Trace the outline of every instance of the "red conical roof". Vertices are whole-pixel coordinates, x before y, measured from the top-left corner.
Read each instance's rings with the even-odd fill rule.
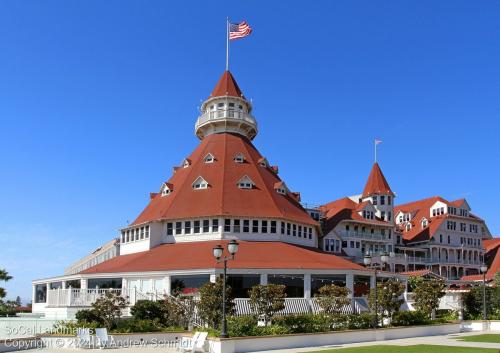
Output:
[[[272,169],[258,163],[262,156],[248,139],[238,134],[221,133],[210,135],[203,139],[199,145],[189,157],[191,164],[185,168],[178,168],[168,182],[173,185],[173,190],[168,196],[156,195],[133,224],[165,219],[178,219],[227,216],[259,218],[275,218],[293,221],[304,224],[317,225],[296,199],[291,195],[282,195],[275,190],[274,185],[282,181]],[[193,190],[193,182],[201,176],[209,185],[207,189]],[[237,184],[244,177],[249,178],[254,185],[252,189],[240,189]],[[234,157],[241,153],[244,159],[242,163],[235,162]],[[210,153],[214,159],[213,163],[205,163],[205,158]]]
[[[387,194],[394,195],[391,189],[378,164],[379,163],[374,163],[374,164],[370,173],[362,195],[364,197],[369,196],[375,194]]]
[[[245,98],[236,81],[230,72],[231,71],[225,71],[218,82],[211,94],[209,98],[225,96],[230,96],[242,98]]]

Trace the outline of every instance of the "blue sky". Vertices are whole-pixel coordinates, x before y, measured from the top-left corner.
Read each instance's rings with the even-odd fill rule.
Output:
[[[301,191],[304,202],[318,204],[361,191],[373,162],[373,138],[380,137],[379,162],[400,203],[437,194],[450,199],[466,197],[475,213],[485,218],[493,234],[500,235],[500,219],[496,210],[500,193],[500,105],[500,21],[500,2],[496,1],[260,1],[245,2],[201,1],[23,1],[5,0],[0,2],[0,169],[0,264],[16,278],[7,285],[10,297],[30,298],[30,279],[61,274],[65,266],[117,235],[117,229],[135,218],[148,201],[149,191],[156,191],[178,163],[194,149],[198,142],[192,131],[200,101],[208,96],[225,67],[225,17],[248,21],[254,30],[251,36],[231,44],[231,69],[247,97],[252,97],[260,131],[254,143],[272,164],[279,164],[281,176],[293,190]]]

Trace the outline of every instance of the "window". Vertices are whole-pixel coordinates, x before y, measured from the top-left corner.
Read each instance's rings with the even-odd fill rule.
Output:
[[[465,232],[466,232],[467,226],[466,228],[466,223],[460,223],[460,231]]]
[[[235,219],[234,222],[234,230],[232,230],[236,233],[239,233],[240,231],[240,221],[239,219]]]
[[[175,234],[177,235],[182,233],[182,221],[181,223],[180,221],[175,223]]]
[[[121,238],[121,243],[124,243],[125,242],[125,238],[126,236],[124,231],[122,231]]]
[[[225,219],[224,222],[224,232],[231,232],[231,219]]]
[[[199,220],[195,220],[194,223],[194,233],[196,234],[200,233],[200,222]]]
[[[392,217],[392,213],[390,212],[388,212],[387,215],[387,221],[391,221]]]
[[[287,225],[287,235],[291,235],[291,224],[289,223],[285,224]]]
[[[302,226],[299,225],[298,228],[298,236],[301,237],[302,237]]]
[[[286,190],[283,188],[277,188],[276,190],[279,194],[284,195],[286,195]]]
[[[218,232],[219,230],[219,220],[217,219],[213,219],[212,222],[212,232]]]
[[[385,205],[385,196],[381,195],[380,198],[380,205]]]
[[[173,233],[173,223],[169,222],[167,224],[167,235],[172,235]]]
[[[275,234],[276,232],[276,221],[271,221],[270,224],[270,233]]]
[[[130,230],[127,230],[126,235],[126,242],[129,242],[130,240]]]
[[[186,221],[184,222],[185,234],[191,234],[191,221]]]
[[[150,225],[146,226],[145,233],[145,238],[147,239],[149,238],[150,230],[150,226],[148,226]]]
[[[242,153],[238,153],[239,154],[235,155],[234,160],[236,163],[244,163],[244,157]]]
[[[213,163],[215,160],[214,156],[210,153],[206,155],[204,159],[204,162],[208,164],[211,163]]]
[[[309,228],[309,233],[308,236],[309,234],[309,239],[312,239],[312,228]]]
[[[200,177],[197,178],[192,185],[193,189],[197,190],[198,189],[206,189],[208,188],[208,184],[207,181],[200,176]]]
[[[356,243],[354,241],[350,241],[350,248],[354,248],[356,246],[354,244]]]
[[[443,236],[441,233],[439,238],[440,240],[439,239],[440,243],[443,243]]]
[[[384,211],[381,211],[381,219],[384,220],[385,220],[385,217],[386,215]]]
[[[243,231],[244,233],[248,233],[249,231],[249,222],[250,224],[249,220],[243,220]]]
[[[373,196],[372,199],[372,203],[373,205],[377,205],[378,203],[377,204],[378,199],[377,196]]]
[[[210,222],[207,218],[207,220],[203,220],[203,233],[208,233],[210,230]]]
[[[266,220],[262,220],[261,231],[263,233],[268,233],[268,221]]]
[[[170,194],[172,192],[173,188],[172,184],[168,183],[164,183],[161,188],[161,194],[162,196],[166,196]]]
[[[190,166],[191,165],[191,161],[188,159],[184,159],[184,161],[182,163],[183,168],[186,168]]]
[[[292,232],[293,236],[297,236],[297,228],[296,224],[293,224],[292,227]]]
[[[144,239],[145,229],[144,227],[141,227],[140,239],[142,239],[140,240]]]
[[[422,222],[422,228],[423,228],[427,227],[428,223],[429,222],[425,219],[423,219]]]
[[[409,222],[406,226],[406,231],[410,231],[411,229],[411,225]]]
[[[451,243],[451,239],[449,234],[447,237],[447,241],[449,245]]]
[[[387,196],[387,204],[390,205],[391,205],[392,201],[392,197],[391,196]]]
[[[253,181],[247,176],[244,176],[239,180],[237,184],[240,189],[252,189],[254,185]]]
[[[259,233],[259,221],[257,220],[253,220],[252,223],[252,232],[255,233]]]
[[[285,224],[282,220],[280,223],[281,223],[281,234],[285,234]]]

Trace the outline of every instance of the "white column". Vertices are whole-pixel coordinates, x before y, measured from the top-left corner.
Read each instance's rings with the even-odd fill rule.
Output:
[[[62,281],[62,289],[66,289],[67,284],[66,281]]]
[[[164,291],[167,295],[171,295],[171,277],[172,276],[168,275],[164,277],[163,281],[163,285]]]
[[[86,289],[88,288],[87,283],[87,278],[82,278],[81,281],[81,289]]]
[[[304,274],[304,298],[310,299],[311,297],[311,274],[307,273],[309,274]]]
[[[265,274],[260,274],[260,285],[267,285],[268,283],[268,275],[264,273]]]

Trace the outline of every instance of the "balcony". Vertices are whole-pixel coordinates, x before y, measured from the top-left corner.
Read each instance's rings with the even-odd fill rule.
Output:
[[[232,110],[219,110],[207,112],[199,116],[196,123],[197,128],[203,125],[208,122],[216,122],[219,120],[226,120],[243,121],[252,125],[257,126],[257,123],[254,117],[249,113]]]
[[[340,236],[343,238],[352,238],[370,240],[388,241],[392,240],[387,237],[387,236],[380,233],[367,233],[351,231],[340,231]]]

